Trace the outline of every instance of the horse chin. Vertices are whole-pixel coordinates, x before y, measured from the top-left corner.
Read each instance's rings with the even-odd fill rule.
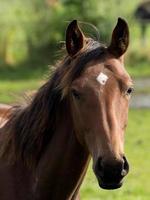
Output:
[[[99,186],[103,189],[108,190],[113,190],[118,189],[122,186],[123,182],[115,183],[107,183],[101,182],[100,184],[99,182]]]

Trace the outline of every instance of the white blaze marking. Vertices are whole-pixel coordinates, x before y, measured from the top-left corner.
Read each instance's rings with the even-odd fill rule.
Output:
[[[97,80],[100,84],[105,85],[108,79],[108,76],[101,72],[96,79],[97,79]]]

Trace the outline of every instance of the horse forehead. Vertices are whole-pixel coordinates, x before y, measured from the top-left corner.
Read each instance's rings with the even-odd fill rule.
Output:
[[[84,77],[95,77],[96,75],[100,75],[99,74],[102,70],[104,67],[104,63],[94,63],[96,64],[91,63],[93,64],[88,66],[90,67],[87,67],[84,73]]]
[[[108,59],[104,64],[106,68],[107,68],[111,71],[117,76],[124,81],[128,82],[132,82],[132,81],[124,66],[124,62],[122,60],[116,59]]]
[[[121,60],[112,58],[104,60],[101,63],[98,59],[98,61],[93,61],[88,64],[86,68],[86,69],[82,75],[78,80],[80,84],[82,81],[82,86],[90,80],[96,79],[100,84],[105,85],[104,83],[106,83],[109,79],[110,75],[113,74],[115,78],[116,77],[117,77],[125,83],[130,85],[130,82],[132,85],[132,81],[129,75],[124,67],[124,63]]]

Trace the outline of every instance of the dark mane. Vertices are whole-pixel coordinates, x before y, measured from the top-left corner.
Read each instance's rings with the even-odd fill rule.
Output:
[[[25,163],[30,164],[37,163],[41,156],[47,145],[50,141],[55,132],[56,127],[61,116],[62,112],[60,113],[61,108],[66,106],[67,98],[69,89],[72,81],[78,77],[84,70],[87,63],[93,60],[100,59],[101,55],[105,52],[105,47],[99,43],[90,39],[89,40],[85,48],[74,57],[73,58],[66,56],[56,69],[51,78],[40,88],[35,96],[31,102],[26,106],[21,106],[16,108],[6,125],[0,130],[1,134],[4,137],[3,144],[0,139],[0,156],[6,159],[14,162],[18,159],[22,159]]]

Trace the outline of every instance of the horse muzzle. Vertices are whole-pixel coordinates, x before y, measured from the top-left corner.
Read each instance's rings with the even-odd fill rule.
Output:
[[[121,160],[115,160],[111,162],[110,161],[106,161],[102,158],[99,158],[96,163],[94,170],[95,173],[99,183],[99,186],[104,189],[116,189],[121,187],[123,183],[123,178],[128,174],[129,170],[129,165],[126,158],[123,156]]]

